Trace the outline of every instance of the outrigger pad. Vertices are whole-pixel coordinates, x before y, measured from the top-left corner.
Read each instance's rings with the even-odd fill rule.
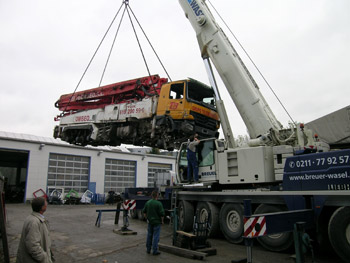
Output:
[[[129,229],[125,229],[121,228],[122,229],[114,229],[113,232],[117,234],[124,235],[137,235],[137,232]]]

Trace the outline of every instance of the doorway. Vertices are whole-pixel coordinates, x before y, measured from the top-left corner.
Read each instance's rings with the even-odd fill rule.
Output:
[[[5,199],[5,203],[23,203],[24,201],[27,173],[29,155],[29,151],[24,151],[8,149],[0,149],[0,175],[5,177],[5,181],[4,185]]]

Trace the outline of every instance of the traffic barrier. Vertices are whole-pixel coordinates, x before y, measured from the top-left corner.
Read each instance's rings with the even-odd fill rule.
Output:
[[[253,242],[254,238],[275,234],[286,232],[290,232],[294,231],[296,225],[302,224],[304,229],[312,227],[314,220],[314,211],[311,209],[307,209],[290,211],[252,215],[251,200],[244,200],[244,233],[245,243],[247,250],[247,263],[252,263],[252,250]],[[302,254],[300,251],[296,251],[297,255],[299,255],[298,260],[302,260],[296,262],[304,262],[301,255]],[[300,246],[296,244],[296,250],[300,248]]]
[[[122,208],[126,210],[132,210],[136,209],[136,200],[124,200],[123,205],[122,203]]]

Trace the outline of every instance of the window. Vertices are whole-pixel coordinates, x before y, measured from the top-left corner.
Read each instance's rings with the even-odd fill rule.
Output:
[[[172,170],[172,166],[171,164],[153,163],[149,163],[148,166],[148,187],[154,187],[154,184],[157,178],[157,175],[163,173],[167,173]],[[166,183],[167,182],[163,182],[162,177],[157,179],[161,181],[162,182],[157,182],[160,183],[161,185],[165,185]]]
[[[198,150],[199,154],[197,155],[198,157],[199,166],[201,167],[213,165],[214,163],[214,148],[215,148],[214,144],[214,140],[208,140],[210,141],[205,141],[201,142],[198,146]]]
[[[51,153],[49,157],[48,181],[47,185],[51,187],[56,187],[65,188],[65,193],[72,189],[80,193],[84,193],[87,189],[89,177],[90,157],[68,155],[58,154],[53,154]]]
[[[187,87],[187,96],[189,101],[193,101],[201,105],[211,109],[215,110],[215,106],[214,91],[212,88],[198,81],[191,79],[192,80],[188,82]]]
[[[176,83],[171,85],[170,94],[169,98],[172,99],[182,99],[183,97],[184,83]]]
[[[106,159],[105,166],[105,179],[104,192],[106,193],[112,191],[121,193],[125,191],[125,188],[131,187],[135,187],[136,173],[136,162],[132,161],[112,159]]]

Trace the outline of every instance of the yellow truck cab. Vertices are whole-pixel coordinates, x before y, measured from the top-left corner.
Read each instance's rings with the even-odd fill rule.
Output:
[[[188,80],[183,80],[166,83],[162,86],[158,103],[157,112],[157,117],[166,116],[170,117],[175,124],[175,126],[181,125],[182,128],[178,127],[174,130],[181,130],[186,133],[196,133],[205,137],[216,137],[220,125],[219,116],[216,110],[214,95],[214,92],[212,88],[200,82],[193,79],[186,79]]]

